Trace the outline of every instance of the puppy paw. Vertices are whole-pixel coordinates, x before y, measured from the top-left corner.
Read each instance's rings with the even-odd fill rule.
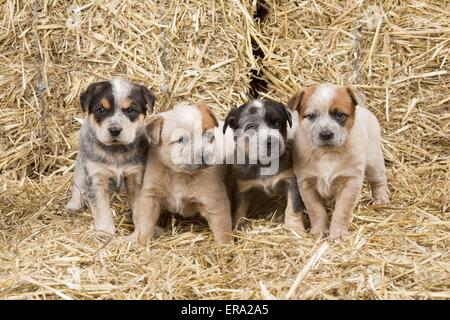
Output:
[[[329,240],[334,241],[345,240],[349,235],[348,228],[346,227],[341,226],[333,227],[333,225],[330,229],[329,238]]]
[[[112,239],[114,236],[115,235],[104,231],[99,230],[95,230],[94,229],[93,234],[95,237],[99,237],[105,239]]]
[[[374,198],[374,200],[373,204],[376,205],[387,204],[389,203],[389,199],[386,195],[386,197],[378,197]]]
[[[216,239],[217,244],[222,245],[228,245],[233,243],[234,241],[234,239],[231,235],[227,234],[223,234],[222,236],[214,238]]]
[[[325,238],[327,234],[327,230],[325,229],[311,229],[310,232],[309,232],[312,237],[316,239],[321,239]]]
[[[145,234],[134,231],[133,233],[123,238],[125,242],[132,244],[144,244],[148,243],[152,240],[153,236],[152,234],[147,233]]]
[[[373,196],[374,200],[373,204],[376,205],[385,204],[389,203],[389,197],[388,192],[386,188],[377,188],[373,190]]]
[[[290,229],[294,231],[299,234],[303,234],[307,232],[306,231],[303,222],[299,221],[292,220],[288,219],[289,220],[285,220],[285,226]]]
[[[67,204],[65,208],[69,211],[73,213],[75,213],[81,210],[82,206],[82,202],[75,199],[71,199]]]
[[[107,224],[101,225],[103,224],[97,224],[95,227],[95,231],[99,233],[100,234],[110,235],[114,235],[116,231],[114,224],[110,225],[111,224]]]
[[[134,232],[127,236],[124,236],[122,239],[126,242],[130,244],[133,244],[137,242],[137,237],[135,232]]]
[[[154,238],[158,238],[163,235],[166,230],[162,227],[156,226],[154,232]]]
[[[312,225],[309,233],[312,236],[316,239],[320,239],[325,238],[328,232],[328,227],[326,223],[317,223]]]

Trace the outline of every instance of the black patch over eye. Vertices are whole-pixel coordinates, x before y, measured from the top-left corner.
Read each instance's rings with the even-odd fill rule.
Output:
[[[95,110],[93,114],[94,114],[95,120],[99,123],[104,119],[109,116],[111,110],[109,110],[105,108],[100,104],[97,106],[96,106],[94,110]]]
[[[130,107],[126,109],[123,111],[127,114],[131,114],[130,115],[138,113],[137,112],[137,111],[134,107]]]
[[[272,122],[272,126],[275,128],[280,128],[282,123],[282,121],[278,119],[273,119]]]
[[[129,117],[132,121],[137,117],[138,113],[138,112],[135,106],[131,106],[123,110],[124,114]]]
[[[101,115],[103,115],[107,113],[107,109],[101,106],[97,108],[96,113],[96,114]]]

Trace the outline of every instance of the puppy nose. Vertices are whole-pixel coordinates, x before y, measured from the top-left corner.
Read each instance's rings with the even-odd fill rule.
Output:
[[[319,133],[320,138],[325,141],[331,140],[333,138],[334,134],[333,132],[329,131],[323,131]]]
[[[110,134],[112,137],[116,137],[119,136],[120,132],[121,134],[122,129],[120,128],[110,128],[108,129],[110,133]]]

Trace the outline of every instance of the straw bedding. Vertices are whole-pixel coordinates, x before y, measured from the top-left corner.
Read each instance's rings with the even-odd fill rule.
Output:
[[[267,15],[261,20],[252,19],[256,6],[233,1],[190,1],[183,4],[170,0],[139,4],[111,1],[78,3],[82,10],[79,17],[60,2],[48,1],[38,7],[38,19],[34,16],[33,3],[9,0],[1,4],[0,110],[0,297],[12,299],[103,299],[110,298],[189,299],[299,298],[312,299],[450,299],[449,206],[450,99],[449,94],[450,15],[447,1],[388,1],[366,2],[342,1],[266,1]],[[368,98],[367,107],[377,115],[383,127],[383,139],[392,204],[374,207],[366,186],[355,211],[349,239],[339,243],[316,241],[306,235],[297,235],[283,227],[281,210],[270,211],[253,221],[247,230],[236,233],[236,244],[228,247],[216,247],[206,224],[196,221],[166,218],[164,234],[146,247],[130,246],[120,239],[132,230],[129,208],[119,196],[113,199],[119,233],[114,239],[101,238],[94,233],[89,209],[74,217],[63,210],[68,197],[76,149],[77,117],[82,117],[77,101],[78,94],[91,81],[120,75],[151,86],[158,97],[157,110],[163,110],[184,99],[203,99],[221,115],[248,98],[252,69],[258,69],[269,90],[259,94],[284,101],[301,86],[322,82],[357,83],[355,65],[358,60],[360,88]],[[265,55],[252,57],[252,38]],[[43,118],[38,86],[42,82],[45,111]],[[36,30],[40,41],[42,59],[36,59]],[[355,47],[355,26],[359,27],[359,55]]]

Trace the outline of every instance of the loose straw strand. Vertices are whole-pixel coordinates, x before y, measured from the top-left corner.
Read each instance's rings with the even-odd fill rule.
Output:
[[[43,79],[43,75],[42,68],[43,70],[42,61],[40,37],[39,31],[37,27],[38,19],[38,7],[37,0],[34,0],[33,4],[34,10],[33,25],[35,32],[36,56],[36,62],[38,66],[38,88],[39,102],[41,113],[41,122],[46,140],[48,134],[47,130],[46,115],[46,110],[44,98],[44,94],[47,88],[45,83]]]

